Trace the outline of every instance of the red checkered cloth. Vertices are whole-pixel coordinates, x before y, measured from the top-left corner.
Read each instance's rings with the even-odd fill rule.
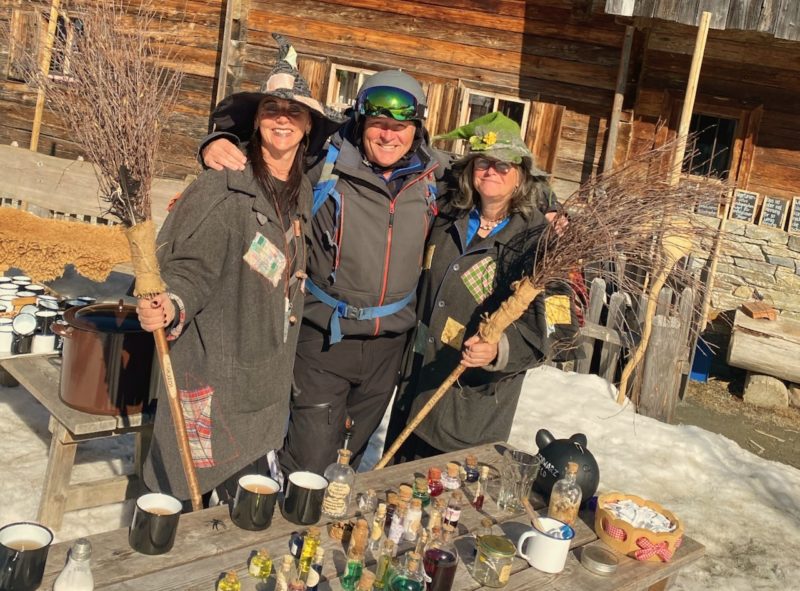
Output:
[[[682,537],[677,539],[671,550],[667,542],[661,542],[655,545],[647,538],[643,536],[636,540],[636,544],[640,549],[634,553],[634,557],[638,560],[645,561],[656,555],[664,562],[670,561],[674,553],[680,546],[682,542]],[[609,521],[604,519],[602,523],[603,530],[611,537],[624,542],[627,538],[627,533],[624,529],[614,526]]]
[[[193,463],[196,468],[209,468],[215,465],[213,457],[211,437],[212,433],[211,406],[214,390],[209,386],[205,386],[191,391],[179,390],[179,396],[183,410],[186,429]]]

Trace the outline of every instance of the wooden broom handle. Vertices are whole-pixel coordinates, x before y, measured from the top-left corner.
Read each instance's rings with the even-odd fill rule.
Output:
[[[178,393],[169,353],[169,349],[164,329],[160,328],[153,332],[163,380],[166,386],[174,429],[179,448],[179,453],[189,489],[193,511],[198,511],[202,509],[202,503],[201,494],[191,454],[184,420],[184,416]]]
[[[499,309],[481,323],[478,333],[484,342],[495,344],[499,342],[503,333],[513,322],[519,318],[538,294],[543,290],[534,286],[530,280],[526,278],[515,284],[513,294],[505,301],[501,305]],[[414,430],[431,411],[465,370],[466,366],[459,364],[450,374],[430,399],[411,420],[373,469],[378,470],[386,466],[402,445]]]

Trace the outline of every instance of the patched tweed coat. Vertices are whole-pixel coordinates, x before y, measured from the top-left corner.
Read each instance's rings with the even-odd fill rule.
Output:
[[[403,375],[399,386],[396,413],[414,416],[461,360],[462,342],[476,333],[482,314],[493,312],[511,293],[511,283],[530,271],[536,245],[546,222],[542,214],[535,210],[529,219],[514,213],[503,228],[483,239],[476,235],[467,246],[468,212],[446,206],[436,220],[427,248],[418,301],[418,324],[406,354]],[[516,408],[526,370],[541,360],[544,325],[544,306],[540,296],[517,323],[507,329],[496,360],[490,368],[468,368],[416,430],[415,434],[433,447],[443,451],[453,451],[480,444],[507,439]]]
[[[270,198],[262,191],[249,164],[244,171],[205,171],[182,195],[167,218],[157,240],[159,261],[168,290],[178,296],[185,305],[185,319],[181,334],[171,344],[171,358],[186,417],[187,431],[201,491],[207,492],[269,450],[281,447],[288,415],[294,357],[304,298],[297,283],[291,285],[292,314],[299,320],[290,326],[284,342],[285,298],[286,277],[281,273],[276,286],[243,257],[269,243],[290,259],[290,275],[305,268],[308,219],[310,215],[311,186],[304,177],[295,219],[301,220],[300,237],[286,241],[283,226]],[[181,499],[189,498],[166,397],[162,384],[152,443],[143,474],[148,488],[169,493]]]

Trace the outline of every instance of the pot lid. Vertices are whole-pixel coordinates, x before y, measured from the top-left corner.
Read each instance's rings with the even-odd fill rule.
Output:
[[[65,321],[75,327],[81,329],[104,333],[126,333],[143,332],[134,306],[105,303],[106,304],[97,304],[81,307],[74,307],[67,310],[65,314]]]

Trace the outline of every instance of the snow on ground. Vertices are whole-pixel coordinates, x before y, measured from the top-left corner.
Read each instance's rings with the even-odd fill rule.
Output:
[[[510,439],[512,445],[535,452],[534,433],[545,427],[559,439],[580,431],[588,436],[588,446],[597,459],[601,470],[600,492],[616,490],[651,499],[670,509],[683,520],[688,534],[706,546],[706,558],[681,571],[674,587],[680,591],[747,591],[800,589],[800,470],[760,458],[724,437],[693,426],[672,426],[634,414],[630,407],[618,407],[612,387],[601,378],[568,373],[544,367],[528,372]],[[0,456],[5,459],[0,475],[0,524],[35,518],[44,477],[50,436],[47,429],[48,413],[22,388],[0,388]],[[103,478],[130,469],[134,450],[131,435],[80,445],[77,453],[75,479]],[[127,525],[132,510],[129,503],[67,513],[56,538],[63,540]]]

